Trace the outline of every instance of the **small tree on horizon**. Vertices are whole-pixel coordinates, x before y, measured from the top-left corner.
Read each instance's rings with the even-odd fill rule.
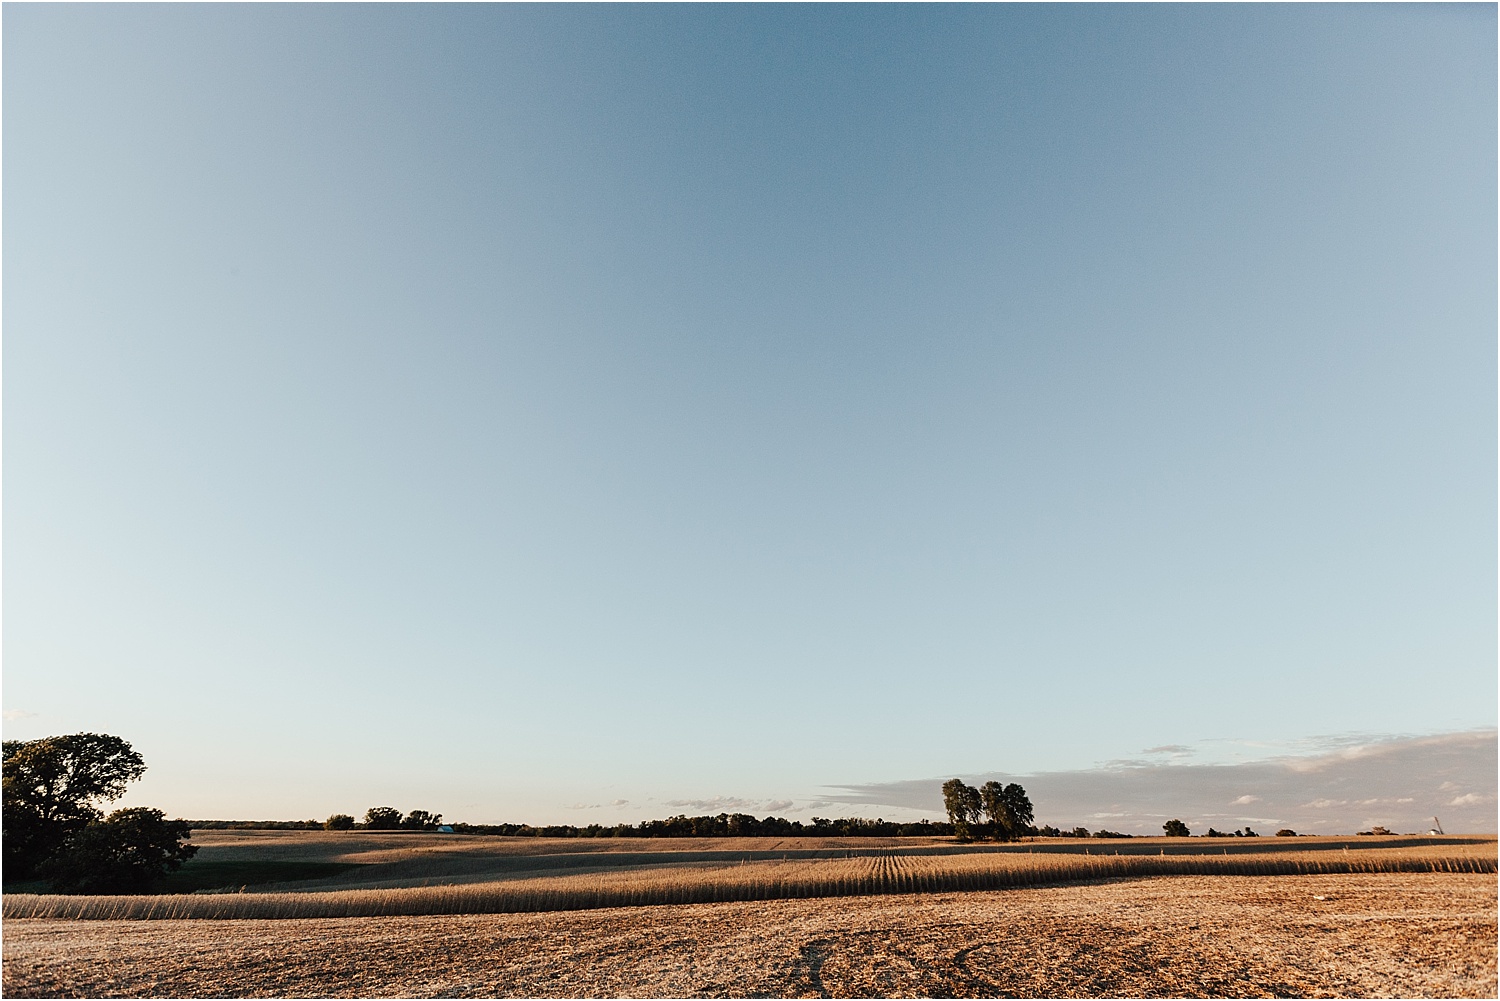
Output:
[[[1164,834],[1168,837],[1190,837],[1191,833],[1186,824],[1179,819],[1171,819],[1163,825]]]
[[[323,826],[327,830],[349,830],[355,828],[355,817],[345,814],[333,814],[325,821]]]

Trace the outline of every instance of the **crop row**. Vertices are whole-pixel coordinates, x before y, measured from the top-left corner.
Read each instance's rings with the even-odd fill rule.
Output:
[[[819,897],[993,890],[1065,882],[1129,877],[1231,875],[1280,876],[1319,874],[1447,872],[1496,873],[1494,852],[1450,852],[1423,852],[1287,853],[1253,857],[1222,855],[1103,855],[991,854],[915,857],[896,854],[842,859],[757,862],[714,868],[670,868],[439,886],[334,891],[133,896],[6,895],[3,908],[4,918],[105,919],[184,919],[305,918],[521,912]]]

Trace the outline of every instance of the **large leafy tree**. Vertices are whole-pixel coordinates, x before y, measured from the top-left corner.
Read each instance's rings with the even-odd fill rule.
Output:
[[[1019,784],[1013,783],[1002,786],[998,781],[988,781],[980,788],[980,796],[992,836],[999,840],[1016,840],[1029,832],[1034,818],[1033,807],[1023,788]]]
[[[1017,839],[1031,832],[1034,816],[1033,806],[1023,787],[1015,783],[1005,785],[1002,795],[1005,803],[1008,825],[1007,836],[1011,839]]]
[[[966,784],[961,780],[956,778],[945,782],[942,788],[945,807],[956,836],[963,841],[972,838],[971,825],[978,822],[982,808],[982,801],[980,791]]]
[[[62,849],[43,862],[39,868],[42,875],[50,878],[55,890],[67,893],[146,893],[156,889],[165,873],[176,870],[197,852],[197,846],[182,843],[190,834],[187,821],[167,820],[161,810],[143,807],[117,810],[104,820],[91,823],[70,835]]]
[[[991,834],[998,840],[1003,839],[1008,827],[1008,814],[1001,784],[992,780],[980,787],[981,798]]]
[[[108,734],[83,733],[24,741],[6,741],[3,745],[3,830],[5,878],[24,879],[34,875],[38,865],[61,848],[69,838],[103,816],[96,803],[117,799],[145,770],[144,761],[128,742]]]

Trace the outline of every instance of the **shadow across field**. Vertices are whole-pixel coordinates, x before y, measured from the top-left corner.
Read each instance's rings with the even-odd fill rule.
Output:
[[[189,860],[180,870],[165,877],[162,888],[165,893],[189,893],[205,890],[230,889],[269,884],[285,884],[336,877],[365,867],[359,863],[294,860],[215,860],[210,858]]]

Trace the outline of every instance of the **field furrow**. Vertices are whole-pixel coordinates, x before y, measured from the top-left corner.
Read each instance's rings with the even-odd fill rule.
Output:
[[[1494,843],[1487,845],[1362,850],[1355,852],[1287,852],[1246,855],[992,853],[926,856],[886,854],[861,857],[760,861],[404,888],[138,896],[84,896],[12,894],[4,898],[4,918],[107,919],[187,919],[302,918],[538,912],[618,907],[916,893],[971,892],[1082,881],[1155,876],[1280,876],[1397,873],[1496,873]]]

